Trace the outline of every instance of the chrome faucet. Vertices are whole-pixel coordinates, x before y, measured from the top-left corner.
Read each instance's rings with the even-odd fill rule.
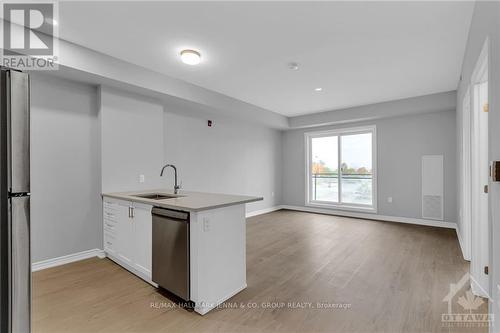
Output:
[[[177,194],[180,187],[178,184],[177,169],[175,166],[175,165],[170,164],[166,164],[162,169],[160,175],[160,176],[164,176],[163,175],[165,168],[169,167],[173,168],[174,172],[174,194]]]

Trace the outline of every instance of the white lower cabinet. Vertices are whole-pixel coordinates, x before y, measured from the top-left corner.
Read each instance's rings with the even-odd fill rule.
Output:
[[[152,217],[151,212],[153,206],[104,197],[103,202],[103,221],[104,249],[108,257],[140,277],[151,283],[152,249]]]
[[[133,234],[133,221],[130,213],[131,211],[131,206],[128,202],[117,202],[118,209],[116,233],[115,237],[116,249],[115,253],[118,258],[128,265],[133,265],[133,252],[134,250],[132,244],[134,235]]]
[[[134,202],[132,210],[133,218],[132,216],[133,224],[133,238],[134,246],[133,257],[135,266],[151,279],[152,259],[152,206],[135,203]]]

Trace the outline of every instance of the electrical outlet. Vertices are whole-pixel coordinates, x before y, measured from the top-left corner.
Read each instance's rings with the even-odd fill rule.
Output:
[[[141,174],[139,176],[139,183],[144,183],[145,181],[145,175]]]
[[[388,203],[392,203],[393,202],[393,198],[392,197],[388,197],[387,200]]]
[[[210,230],[210,221],[207,217],[203,218],[203,231],[205,232],[209,232]]]

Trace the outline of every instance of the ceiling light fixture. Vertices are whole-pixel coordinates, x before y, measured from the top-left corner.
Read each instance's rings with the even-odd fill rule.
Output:
[[[291,70],[296,71],[299,69],[299,64],[295,62],[292,62],[288,64],[288,68]]]
[[[313,89],[317,92],[321,92],[323,89],[320,87]]]
[[[197,51],[189,49],[185,49],[180,52],[181,59],[183,63],[190,65],[196,65],[200,63],[201,61],[201,54]]]

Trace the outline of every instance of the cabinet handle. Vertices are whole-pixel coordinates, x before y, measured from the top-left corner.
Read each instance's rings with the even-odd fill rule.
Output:
[[[128,210],[128,217],[131,218],[131,208],[129,205]]]
[[[134,218],[135,216],[135,214],[134,207],[131,207],[131,217]]]

